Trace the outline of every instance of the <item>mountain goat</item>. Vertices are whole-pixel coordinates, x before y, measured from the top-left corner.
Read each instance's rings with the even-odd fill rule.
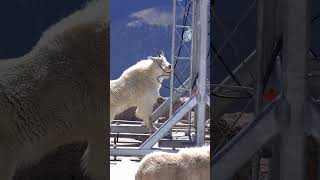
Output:
[[[87,149],[83,156],[83,166],[87,174],[97,180],[108,180],[106,164],[108,160],[106,141],[106,128],[109,124],[107,120],[107,87],[108,81],[106,77],[107,73],[107,64],[109,56],[109,4],[107,0],[96,0],[88,3],[86,7],[63,19],[45,32],[32,50],[22,57],[0,61],[0,180],[11,180],[18,166],[31,163],[39,159],[59,146],[65,144],[80,141],[88,142]]]
[[[135,176],[135,180],[210,180],[210,147],[191,148],[187,148],[181,149],[178,153],[156,152],[149,154],[143,158],[140,164]]]
[[[155,57],[149,56],[146,60],[142,60],[138,62],[134,65],[125,70],[119,78],[115,80],[110,80],[110,120],[113,120],[116,114],[120,113],[130,107],[137,106],[136,115],[137,117],[143,120],[143,125],[150,130],[154,129],[153,128],[150,117],[152,113],[154,104],[156,103],[158,97],[160,97],[159,90],[163,79],[168,78],[171,71],[171,65],[167,61],[162,51]]]

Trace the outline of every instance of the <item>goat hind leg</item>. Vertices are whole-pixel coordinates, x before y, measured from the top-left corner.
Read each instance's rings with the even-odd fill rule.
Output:
[[[92,177],[93,177],[94,180],[105,180],[110,178],[107,175],[107,158],[108,156],[107,151],[106,138],[106,133],[105,132],[103,137],[90,138],[87,149],[83,156],[83,165],[87,174]]]

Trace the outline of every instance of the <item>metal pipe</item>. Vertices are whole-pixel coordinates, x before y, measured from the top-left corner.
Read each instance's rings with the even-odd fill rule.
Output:
[[[287,116],[280,119],[282,126],[282,130],[280,138],[280,179],[287,180],[304,180],[306,176],[305,172],[306,164],[306,142],[305,127],[306,123],[305,119],[306,111],[307,81],[306,83],[307,71],[307,63],[309,56],[310,37],[309,1],[293,0],[282,0],[286,8],[283,10],[284,16],[284,42],[283,51],[284,77],[284,97],[285,102],[284,105],[280,110],[288,109],[288,112],[283,114]]]
[[[196,44],[200,46],[199,51],[199,59],[196,59],[199,63],[197,87],[198,92],[197,97],[197,146],[203,146],[205,142],[205,111],[206,107],[207,87],[206,83],[207,75],[207,65],[208,43],[208,21],[209,5],[210,5],[208,0],[201,0],[199,5],[200,15],[200,22],[199,22],[200,38],[196,39],[197,43]]]
[[[171,63],[173,68],[171,73],[170,76],[171,76],[170,81],[170,101],[169,116],[170,118],[172,114],[173,104],[173,99],[174,91],[173,93],[174,87],[174,72],[175,70],[173,66],[175,63],[175,40],[176,22],[176,0],[172,0],[173,4],[173,15],[172,32],[172,39],[171,56]]]
[[[256,42],[257,50],[257,65],[256,76],[257,80],[256,87],[254,110],[255,117],[260,113],[262,105],[263,83],[262,85],[263,80],[263,76],[265,71],[265,64],[264,60],[267,60],[263,57],[264,55],[264,36],[263,32],[267,30],[264,29],[264,25],[265,21],[264,20],[265,8],[264,3],[265,5],[265,1],[261,0],[257,0],[257,44]],[[251,160],[251,180],[259,180],[260,164],[260,157],[258,152],[256,152],[253,156]]]

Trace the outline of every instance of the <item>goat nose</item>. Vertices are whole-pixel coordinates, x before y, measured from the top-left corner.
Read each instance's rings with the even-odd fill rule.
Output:
[[[171,69],[171,65],[169,63],[168,68]]]

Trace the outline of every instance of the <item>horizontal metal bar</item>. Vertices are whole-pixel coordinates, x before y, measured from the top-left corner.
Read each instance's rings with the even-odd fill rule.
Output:
[[[116,148],[110,148],[110,156],[144,156],[151,153],[156,151],[173,152],[178,152],[178,150],[176,148],[175,150],[171,149],[158,148],[156,149],[140,149],[132,147],[133,148],[128,147],[124,148],[120,147]]]
[[[197,102],[196,97],[197,96],[194,96],[190,98],[189,101],[182,105],[166,122],[155,132],[141,145],[140,149],[149,149],[161,139],[165,134],[167,132],[186,114],[189,110],[195,106]]]
[[[110,133],[111,138],[113,136],[117,136],[117,134],[120,138],[120,135],[125,135],[122,137],[126,137],[133,136],[131,137],[138,136],[148,136],[149,138],[150,134],[151,133]]]
[[[312,61],[318,61],[319,62],[320,61],[320,57],[314,57],[313,56]]]
[[[133,133],[118,133],[120,134],[114,133],[110,133],[110,138],[116,138],[114,137],[121,138],[127,138],[134,139],[133,141],[135,140],[144,141],[151,135],[149,134]],[[136,146],[138,146],[142,144],[142,142],[133,142],[137,144]],[[132,143],[127,141],[126,141],[125,143]],[[120,140],[119,141],[120,143]]]
[[[128,120],[119,120],[121,119],[118,120],[116,119],[112,121],[112,124],[142,124],[142,121]]]
[[[191,60],[191,58],[189,57],[182,57],[178,56],[180,57],[176,56],[175,57],[176,59],[183,60]]]
[[[159,143],[159,147],[171,147],[178,148],[193,147],[196,145],[196,142],[195,142],[188,140],[160,140]]]
[[[274,118],[274,113],[276,105],[278,101],[279,97],[274,102],[270,104],[250,123],[245,127],[231,140],[214,156],[211,162],[211,174],[214,174],[215,179],[222,180],[226,180],[232,177],[252,156],[259,149],[279,132],[279,127],[277,123]]]
[[[112,125],[114,124],[110,125],[111,129],[111,133],[133,133],[131,134],[137,133],[141,134],[142,133],[149,134],[148,130],[143,126],[140,124],[141,125],[126,124]],[[178,124],[173,127],[174,130],[186,130],[186,128],[190,125],[186,124]],[[158,124],[154,124],[154,126],[159,128],[164,123],[160,123]]]
[[[219,87],[223,88],[221,87],[228,88],[233,89],[231,88],[245,90],[249,90],[253,91],[255,89],[251,87],[241,86],[230,85],[216,84],[210,84],[211,88],[212,86],[215,87]]]
[[[176,25],[177,28],[191,28],[191,26],[180,25]]]
[[[111,133],[148,133],[148,131],[144,126],[140,125],[137,125],[128,124],[124,125],[113,125],[109,126],[111,127]]]
[[[179,91],[189,91],[191,89],[181,88],[173,88],[174,90]]]

